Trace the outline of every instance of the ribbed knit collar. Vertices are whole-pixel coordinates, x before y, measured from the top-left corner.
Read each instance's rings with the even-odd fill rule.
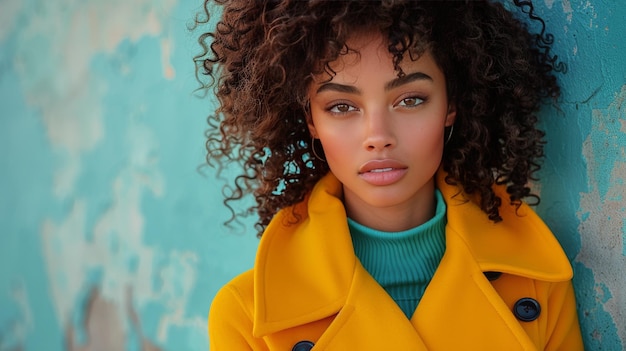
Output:
[[[446,205],[440,192],[436,189],[435,193],[436,201],[436,213],[430,220],[421,225],[402,232],[383,232],[361,225],[348,217],[348,223],[356,255],[366,269],[380,285],[386,288],[399,285],[414,284],[427,284],[437,268],[445,250]]]

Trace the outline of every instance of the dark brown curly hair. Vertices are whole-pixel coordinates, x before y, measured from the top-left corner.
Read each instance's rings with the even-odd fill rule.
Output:
[[[416,59],[427,47],[446,76],[448,98],[456,105],[457,115],[452,138],[445,146],[442,163],[448,183],[461,185],[466,193],[478,195],[481,208],[492,221],[500,221],[499,208],[501,200],[492,189],[493,184],[506,184],[511,203],[519,206],[523,198],[530,197],[537,203],[540,199],[529,191],[528,183],[540,167],[539,160],[543,155],[544,133],[538,129],[536,113],[543,99],[559,97],[559,88],[553,73],[565,69],[550,52],[553,37],[545,32],[545,22],[535,14],[531,1],[514,0],[510,11],[500,3],[489,1],[420,1],[398,0],[358,1],[286,0],[278,1],[244,0],[211,2],[204,3],[205,20],[197,20],[197,24],[208,23],[209,17],[221,16],[214,30],[200,35],[199,42],[205,50],[196,57],[197,75],[205,90],[213,87],[220,104],[216,112],[209,116],[206,147],[208,164],[223,166],[229,162],[237,162],[243,169],[226,195],[225,205],[233,210],[229,203],[252,193],[257,201],[249,210],[260,217],[256,225],[260,235],[277,211],[301,201],[319,179],[329,171],[328,164],[313,155],[311,138],[306,123],[307,88],[313,75],[324,72],[332,74],[329,63],[352,50],[345,45],[348,37],[357,30],[377,30],[385,36],[398,73],[402,74],[398,64],[406,54]],[[540,27],[536,34],[530,33],[526,21]],[[523,14],[531,21],[517,20]]]

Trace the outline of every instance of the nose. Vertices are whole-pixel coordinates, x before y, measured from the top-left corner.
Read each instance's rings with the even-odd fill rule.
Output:
[[[364,116],[365,130],[365,136],[363,146],[370,151],[381,151],[385,149],[393,148],[397,142],[394,131],[393,125],[393,121],[390,117],[388,112],[384,111],[377,111],[375,112],[369,113]]]

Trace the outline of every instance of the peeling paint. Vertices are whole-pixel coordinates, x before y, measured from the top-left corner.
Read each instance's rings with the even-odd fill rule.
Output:
[[[163,27],[176,4],[175,0],[162,0],[157,4],[148,0],[128,2],[119,0],[105,2],[65,0],[61,1],[41,1],[35,6],[38,10],[19,32],[14,62],[27,100],[31,106],[41,110],[52,146],[57,148],[62,161],[56,176],[55,195],[62,199],[70,197],[81,170],[81,154],[92,149],[104,136],[102,117],[102,103],[107,87],[90,73],[90,63],[95,55],[113,51],[124,40],[136,40],[146,35],[158,36],[165,31]],[[45,66],[40,63],[42,50],[47,52]],[[171,70],[168,62],[164,62],[166,73]],[[50,74],[49,67],[54,67],[56,74]]]
[[[170,80],[175,78],[175,69],[172,65],[171,61],[171,57],[173,42],[171,38],[165,38],[161,40],[161,58],[163,69],[163,76]]]
[[[125,314],[120,315],[118,306],[114,302],[106,300],[97,288],[93,288],[90,293],[84,310],[78,311],[83,315],[83,323],[81,327],[86,331],[86,340],[81,343],[77,341],[77,328],[72,325],[68,326],[65,335],[65,342],[67,346],[67,351],[124,351],[130,349],[144,351],[161,351],[162,349],[157,346],[142,334],[140,322],[135,311],[131,305],[128,306]],[[133,325],[138,340],[134,343],[129,343],[128,331],[122,328],[123,320],[129,320],[129,323]]]
[[[626,329],[615,326],[626,326],[626,277],[623,273],[623,267],[626,267],[625,244],[626,234],[625,227],[626,210],[623,197],[626,192],[626,135],[621,128],[626,117],[621,109],[626,96],[626,84],[608,108],[593,110],[592,121],[593,128],[583,145],[583,153],[586,160],[590,192],[582,194],[579,215],[580,223],[579,230],[582,241],[582,246],[576,260],[592,272],[592,281],[596,288],[597,301],[583,309],[588,312],[590,308],[606,311],[610,317],[592,323],[596,331],[605,328],[614,328],[617,332],[621,345],[626,345]]]
[[[21,351],[30,333],[32,332],[34,323],[32,310],[28,300],[28,294],[23,281],[19,281],[11,290],[10,295],[13,305],[13,312],[6,308],[0,312],[0,323],[7,317],[9,318],[5,325],[0,325],[0,350],[15,351]]]
[[[15,25],[17,18],[17,16],[21,9],[22,1],[18,0],[2,0],[2,11],[0,11],[0,43],[8,36],[10,31],[14,30]]]
[[[159,269],[158,260],[162,260],[162,254],[144,243],[144,218],[141,212],[141,200],[146,192],[159,196],[163,195],[164,185],[157,163],[152,156],[156,143],[149,130],[143,126],[137,125],[129,130],[132,140],[130,164],[118,174],[113,183],[114,202],[99,217],[93,228],[86,227],[87,203],[81,199],[76,201],[70,214],[59,224],[48,218],[42,231],[45,256],[60,325],[71,325],[71,317],[77,302],[86,286],[96,282],[89,282],[89,272],[101,268],[101,275],[98,280],[99,288],[98,296],[112,303],[107,310],[116,309],[108,318],[120,318],[116,325],[123,331],[128,330],[131,326],[124,317],[126,306],[134,303],[140,308],[154,302],[164,303],[167,307],[160,318],[158,337],[160,342],[166,342],[170,328],[181,325],[192,326],[206,325],[206,319],[187,318],[186,311],[189,295],[195,284],[196,253],[172,251]],[[152,283],[156,276],[164,283],[156,286]],[[129,301],[128,289],[132,289],[134,301]],[[89,231],[94,234],[89,238]]]
[[[572,22],[573,14],[573,10],[571,4],[569,0],[562,0],[562,5],[563,13],[566,14],[567,21],[570,23]]]

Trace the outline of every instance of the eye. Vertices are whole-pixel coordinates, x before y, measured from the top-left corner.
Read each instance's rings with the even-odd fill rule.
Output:
[[[398,104],[399,106],[408,107],[414,107],[418,106],[424,102],[424,99],[417,97],[406,97],[401,100]]]
[[[357,108],[348,104],[344,103],[341,103],[330,106],[328,109],[329,112],[336,114],[342,114],[350,112],[357,111]]]

